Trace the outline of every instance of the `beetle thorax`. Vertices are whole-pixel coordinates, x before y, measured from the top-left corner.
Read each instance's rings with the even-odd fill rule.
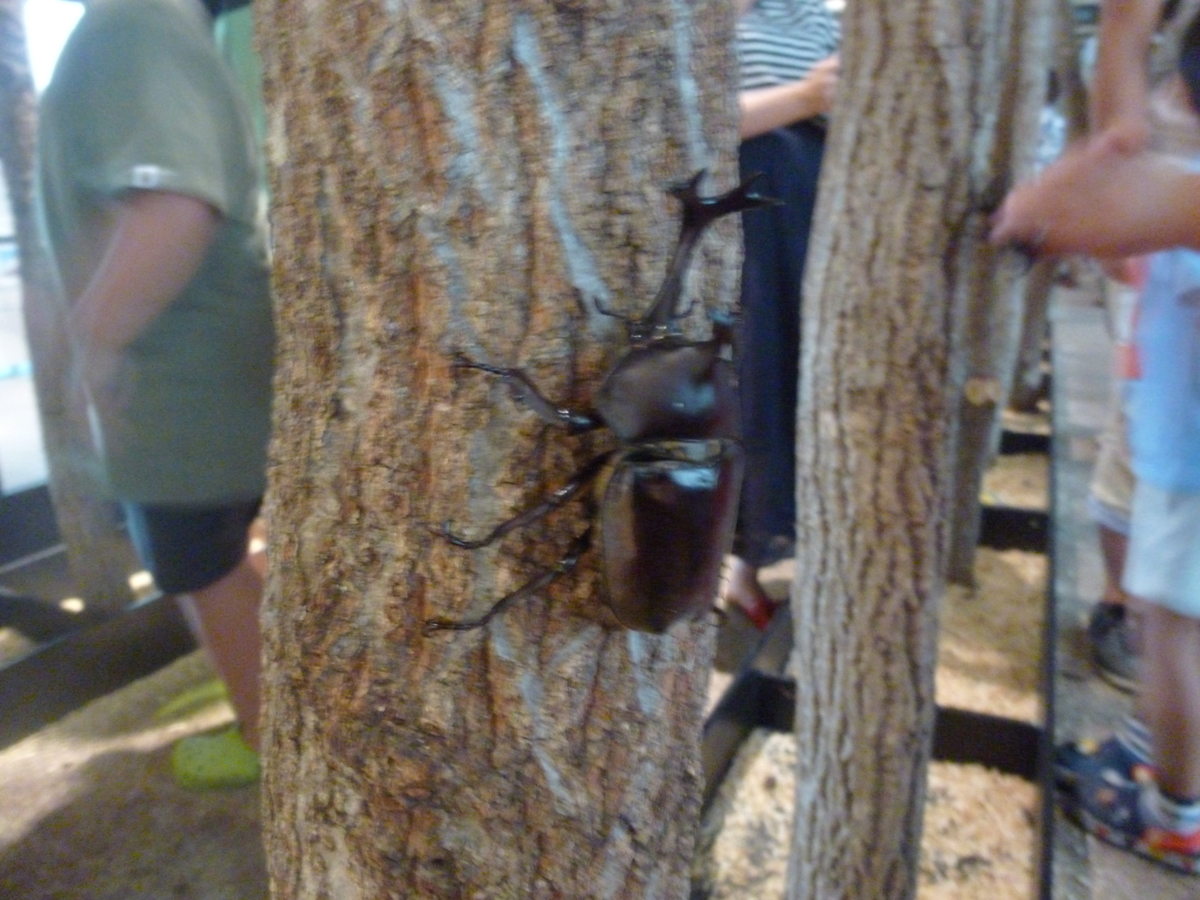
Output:
[[[596,396],[596,408],[621,443],[669,439],[695,439],[726,436],[726,422],[733,392],[733,373],[730,364],[716,355],[711,344],[660,341],[631,351],[607,377]]]

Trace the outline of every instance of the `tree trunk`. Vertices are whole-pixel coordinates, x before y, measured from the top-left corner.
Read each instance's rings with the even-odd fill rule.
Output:
[[[54,296],[48,264],[34,225],[32,203],[36,117],[36,99],[26,51],[21,0],[0,0],[0,156],[14,218],[20,262],[24,314],[49,473],[49,485],[60,533],[66,546],[73,583],[91,611],[113,611],[127,605],[132,598],[127,580],[133,555],[118,529],[112,502],[107,500],[99,481],[85,421],[72,414],[70,370],[62,305]]]
[[[1026,277],[1021,332],[1012,384],[1008,396],[1008,408],[1023,412],[1034,412],[1041,401],[1047,398],[1047,373],[1044,367],[1046,355],[1046,343],[1049,336],[1049,310],[1055,282],[1061,263],[1058,258],[1046,258],[1035,261]]]
[[[736,181],[731,5],[728,0],[607,2],[269,0],[256,5],[267,95],[280,344],[268,520],[273,538],[265,626],[265,837],[274,896],[281,898],[683,898],[702,790],[697,742],[712,650],[712,621],[676,626],[662,638],[620,630],[605,606],[596,550],[550,588],[522,600],[481,630],[422,635],[427,618],[467,619],[557,562],[584,525],[586,511],[576,503],[484,550],[464,551],[433,533],[443,521],[473,537],[545,496],[612,440],[606,431],[574,438],[544,426],[489,374],[453,367],[458,353],[492,365],[521,366],[552,401],[583,408],[626,345],[622,324],[599,307],[630,315],[647,309],[678,230],[678,208],[662,188],[707,166],[710,193]],[[737,293],[737,227],[725,220],[696,260],[690,333],[708,334],[703,308],[730,308]]]
[[[1004,81],[997,68],[1012,60],[996,42],[1012,30],[1002,3],[923,0],[906,4],[848,4],[844,23],[843,76],[826,156],[806,283],[797,466],[798,552],[792,603],[796,638],[798,781],[788,896],[797,900],[913,897],[915,891],[925,784],[935,710],[933,681],[938,610],[945,585],[953,430],[963,367],[954,360],[965,311],[960,297],[978,265],[987,228],[984,207],[992,185],[997,104],[985,95]]]
[[[1044,367],[1046,344],[1049,333],[1049,308],[1056,277],[1062,263],[1060,259],[1038,259],[1031,267],[1025,279],[1021,330],[1013,379],[1008,398],[1009,408],[1031,413],[1046,396],[1047,379]],[[1067,144],[1080,138],[1087,132],[1087,92],[1080,71],[1080,43],[1077,37],[1072,0],[1054,0],[1049,12],[1054,21],[1052,65],[1059,89],[1057,108],[1064,117]]]
[[[961,312],[961,341],[954,358],[955,381],[961,384],[955,435],[955,462],[948,576],[953,583],[973,586],[975,553],[981,528],[980,492],[987,468],[993,463],[1000,433],[1000,416],[1007,403],[1018,363],[1026,292],[1023,265],[1009,257],[1007,265],[997,265],[998,252],[981,239],[986,235],[986,218],[976,218],[974,240],[962,240],[950,265],[952,302]],[[1010,184],[1031,173],[1040,111],[1046,100],[1049,68],[1056,31],[1054,0],[972,3],[973,20],[966,23],[975,64],[969,85],[972,122],[977,123],[966,162],[976,185]]]
[[[1073,13],[1074,7],[1072,0],[1056,0],[1056,14],[1058,25],[1055,40],[1054,63],[1059,79],[1061,94],[1061,109],[1066,119],[1068,143],[1086,135],[1088,124],[1088,95],[1081,68],[1081,43],[1078,37]]]

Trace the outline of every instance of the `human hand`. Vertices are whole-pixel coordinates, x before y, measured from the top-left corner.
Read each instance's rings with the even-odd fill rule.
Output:
[[[77,347],[70,382],[70,415],[85,427],[91,437],[94,449],[102,455],[105,447],[112,448],[120,444],[121,424],[126,418],[133,387],[131,367],[125,353],[92,347]]]
[[[994,219],[990,240],[997,245],[1019,245],[1039,255],[1086,253],[1096,256],[1119,257],[1188,242],[1190,198],[1195,196],[1191,174],[1167,157],[1146,150],[1130,153],[1107,132],[1071,148],[1038,177],[1017,187],[1008,195]]]
[[[802,81],[813,98],[813,115],[830,112],[835,102],[840,75],[840,57],[834,54],[816,63]]]

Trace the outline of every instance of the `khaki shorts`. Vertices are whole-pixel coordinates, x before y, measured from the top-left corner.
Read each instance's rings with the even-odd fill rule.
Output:
[[[1192,493],[1170,491],[1142,482],[1137,484],[1132,512],[1130,540],[1123,587],[1131,594],[1184,616],[1200,619],[1200,492]]]
[[[1093,471],[1088,500],[1089,512],[1097,523],[1121,534],[1128,534],[1132,504],[1136,481],[1131,469],[1126,418],[1120,401],[1115,399],[1111,415],[1099,439],[1099,452]]]

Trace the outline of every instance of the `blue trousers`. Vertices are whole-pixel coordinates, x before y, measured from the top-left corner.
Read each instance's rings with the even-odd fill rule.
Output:
[[[744,256],[737,362],[741,394],[743,435],[746,463],[734,553],[753,566],[765,566],[793,554],[795,541],[795,426],[800,338],[801,288],[825,136],[824,128],[810,123],[801,123],[744,141],[740,147],[741,178],[762,172],[756,187],[760,193],[783,201],[783,205],[748,211],[743,214]]]

